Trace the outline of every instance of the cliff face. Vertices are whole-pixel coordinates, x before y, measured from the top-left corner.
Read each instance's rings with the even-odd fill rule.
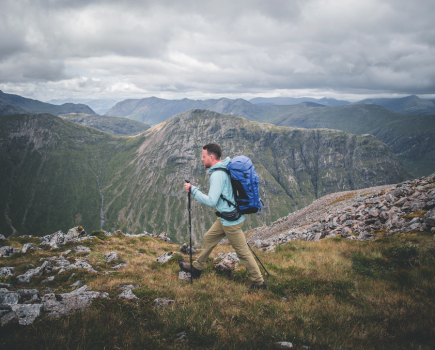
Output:
[[[7,235],[12,233],[12,226],[21,234],[42,235],[81,224],[89,231],[101,228],[110,231],[117,229],[133,233],[145,231],[158,233],[165,231],[178,242],[188,236],[187,217],[187,196],[183,188],[184,179],[189,179],[200,187],[203,192],[208,192],[208,176],[201,161],[202,146],[209,142],[220,143],[225,156],[247,155],[252,159],[260,176],[260,191],[266,206],[260,216],[249,215],[244,228],[267,224],[309,204],[317,198],[329,193],[400,182],[411,176],[387,146],[372,136],[351,135],[341,131],[323,129],[307,130],[263,124],[204,110],[193,110],[166,121],[137,136],[120,138],[72,123],[50,115],[7,117],[1,119],[1,162],[4,166],[1,175],[3,185],[1,199],[1,226]],[[193,231],[198,241],[215,219],[214,211],[193,201]]]

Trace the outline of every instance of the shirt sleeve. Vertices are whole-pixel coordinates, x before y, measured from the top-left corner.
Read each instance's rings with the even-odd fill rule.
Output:
[[[191,193],[192,191],[193,196],[197,201],[210,207],[214,207],[216,206],[221,194],[222,194],[224,182],[224,177],[221,175],[225,175],[222,171],[216,171],[211,174],[210,180],[210,187],[208,195],[205,194],[200,191],[198,187],[192,186]]]

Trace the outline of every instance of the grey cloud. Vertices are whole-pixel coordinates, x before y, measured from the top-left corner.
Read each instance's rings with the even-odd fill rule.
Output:
[[[126,93],[149,94],[160,92],[181,93],[180,98],[195,91],[210,94],[265,93],[278,90],[322,89],[339,93],[381,92],[385,93],[428,94],[435,92],[435,27],[432,16],[435,6],[434,1],[368,0],[363,2],[278,0],[267,2],[258,0],[228,1],[138,1],[28,1],[5,1],[6,10],[0,17],[0,84],[15,83],[31,84],[37,81],[72,81],[58,86],[65,89],[81,89],[98,94],[121,93],[124,85]],[[88,78],[79,80],[77,74]]]

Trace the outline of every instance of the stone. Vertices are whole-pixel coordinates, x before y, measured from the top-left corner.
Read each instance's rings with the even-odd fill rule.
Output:
[[[53,290],[53,288],[47,287],[42,290],[46,293],[51,293]]]
[[[47,266],[50,266],[50,262],[48,261],[44,261],[44,262],[41,266],[34,269],[28,270],[25,274],[17,276],[17,280],[21,283],[29,283],[34,276],[41,276]]]
[[[0,257],[7,257],[11,256],[14,253],[14,249],[12,247],[8,246],[4,246],[0,248]]]
[[[104,257],[106,261],[107,262],[111,262],[113,260],[118,260],[120,257],[118,253],[114,252],[109,252],[105,254],[104,253]]]
[[[218,271],[221,271],[226,273],[229,275],[231,275],[233,271],[237,269],[240,262],[235,252],[230,252],[225,254],[223,253],[219,253],[217,257],[214,259],[215,267]],[[272,245],[272,249],[274,248]]]
[[[65,244],[67,240],[65,236],[66,236],[62,231],[58,231],[50,235],[47,235],[41,238],[41,241],[40,246],[50,246],[52,249],[57,248]]]
[[[41,284],[54,281],[54,276],[50,276],[52,277],[49,277],[45,279],[42,281],[41,280]]]
[[[58,294],[51,293],[47,294],[42,297],[43,311],[49,317],[54,318],[62,316],[70,313],[75,311],[82,310],[90,306],[91,302],[96,299],[101,298],[108,298],[108,294],[103,292],[88,291],[87,287],[86,285],[81,288],[70,293]]]
[[[0,283],[0,288],[12,289],[14,287],[10,284],[4,283]]]
[[[170,243],[172,242],[170,238],[167,236],[165,232],[161,233],[158,237],[160,239],[166,242],[166,243]]]
[[[1,277],[12,276],[15,274],[15,268],[13,267],[4,267],[0,268],[0,275]]]
[[[72,252],[70,251],[72,250],[67,250],[59,254],[60,256],[67,255]]]
[[[76,247],[75,246],[74,251],[77,253],[91,252],[91,249],[87,247],[80,245]]]
[[[84,269],[91,273],[97,273],[97,271],[93,269],[93,268],[90,264],[85,261],[80,259],[76,259],[76,262],[67,266],[63,267],[63,270],[66,271],[73,269]]]
[[[72,287],[78,287],[82,286],[83,282],[82,280],[79,280],[77,281],[70,286]]]
[[[177,333],[177,338],[175,340],[176,342],[180,342],[183,343],[187,341],[186,336],[186,331],[182,331],[182,332]]]
[[[187,243],[183,243],[183,245],[181,245],[180,250],[182,253],[186,254],[190,254],[190,251],[192,251],[192,254],[196,254],[197,250],[195,247],[193,247],[191,248]]]
[[[128,285],[122,285],[117,288],[119,290],[134,289],[136,289],[140,287],[140,285],[134,285],[130,284]]]
[[[180,271],[178,277],[180,280],[189,281],[191,280],[191,274],[189,273],[185,273],[187,272]]]
[[[174,300],[166,298],[156,298],[153,303],[155,308],[159,308],[164,306],[168,306],[170,304],[175,302]]]
[[[1,234],[0,235],[0,240],[6,240],[5,236]]]
[[[423,210],[430,210],[434,208],[435,208],[435,200],[431,200],[429,201],[424,205]]]
[[[174,251],[170,252],[167,252],[162,255],[156,259],[156,261],[163,264],[164,263],[168,261],[176,254],[177,254],[181,256],[182,255],[178,252]]]
[[[15,313],[15,317],[20,325],[29,325],[33,323],[37,317],[41,315],[42,306],[44,306],[41,304],[30,304],[26,305],[14,305],[12,308],[12,312]]]
[[[128,267],[128,264],[126,263],[121,263],[117,264],[118,265],[112,267],[112,269],[118,269],[126,267]]]
[[[139,299],[132,291],[132,290],[128,288],[129,289],[125,289],[118,297],[118,298],[132,300]]]
[[[26,253],[28,249],[29,249],[33,247],[37,245],[34,243],[27,243],[25,244],[24,244],[22,249],[21,252],[22,253]]]
[[[278,348],[284,349],[288,349],[293,348],[293,344],[290,342],[277,342],[276,344],[280,347]]]
[[[11,305],[18,304],[20,299],[20,294],[17,292],[9,291],[5,289],[4,290],[0,290],[0,304],[4,304]]]
[[[61,260],[56,260],[55,263],[56,265],[61,267],[70,265],[71,264],[70,261],[69,261],[65,259],[59,259]]]

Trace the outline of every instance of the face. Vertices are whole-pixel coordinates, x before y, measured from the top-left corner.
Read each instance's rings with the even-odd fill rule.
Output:
[[[202,155],[202,160],[204,164],[204,168],[211,168],[209,167],[213,166],[213,161],[215,160],[214,155],[210,154],[210,156],[207,151],[208,150],[203,150]]]

